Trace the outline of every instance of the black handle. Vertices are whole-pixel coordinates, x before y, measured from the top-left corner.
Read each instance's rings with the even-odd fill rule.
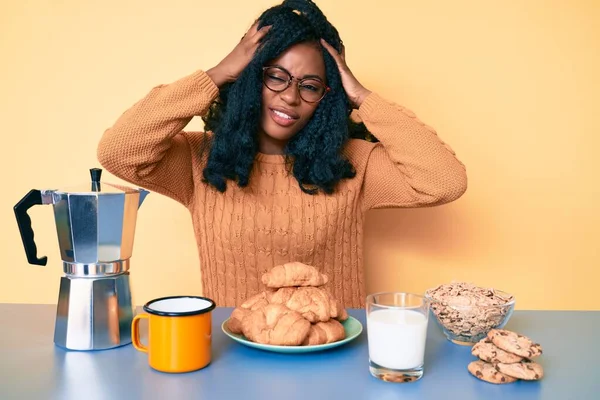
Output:
[[[91,182],[92,180],[91,187],[91,191],[96,192],[102,191],[101,190],[101,186],[100,181],[102,173],[102,169],[96,168],[92,168],[91,170],[90,168]]]
[[[45,256],[37,259],[37,249],[34,238],[34,234],[31,223],[31,220],[27,212],[28,209],[35,205],[43,205],[41,193],[39,190],[32,189],[29,193],[22,198],[14,207],[14,211],[28,262],[34,265],[41,265],[45,266],[47,263],[47,257]]]

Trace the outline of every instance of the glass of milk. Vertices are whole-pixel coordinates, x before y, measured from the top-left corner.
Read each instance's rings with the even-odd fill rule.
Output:
[[[385,292],[368,295],[366,301],[367,327],[370,373],[376,378],[392,382],[411,382],[420,379],[423,374],[424,358],[429,312],[429,303],[425,297],[416,294],[397,292]]]

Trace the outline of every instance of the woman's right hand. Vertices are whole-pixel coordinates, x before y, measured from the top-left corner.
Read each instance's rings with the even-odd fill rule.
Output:
[[[258,30],[258,21],[256,21],[243,37],[233,50],[216,66],[210,69],[206,72],[219,88],[226,83],[235,81],[244,69],[251,61],[259,45],[261,40],[267,33],[271,26],[265,26]]]

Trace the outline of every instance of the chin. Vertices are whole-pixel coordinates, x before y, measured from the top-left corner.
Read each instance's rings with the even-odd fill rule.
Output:
[[[291,131],[271,130],[265,130],[266,135],[270,137],[272,139],[283,142],[287,142],[295,136],[297,132],[295,131]]]
[[[288,127],[282,127],[276,124],[267,122],[268,123],[263,124],[262,129],[265,134],[272,139],[279,141],[286,142],[292,138],[300,131],[302,127],[298,127],[295,125]]]

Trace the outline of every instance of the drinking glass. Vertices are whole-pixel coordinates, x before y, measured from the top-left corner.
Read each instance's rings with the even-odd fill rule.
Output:
[[[369,368],[372,375],[377,378],[385,381],[405,383],[419,380],[423,374],[425,349],[429,312],[429,301],[424,297],[416,294],[400,292],[382,292],[369,295],[366,300],[367,328],[369,356]]]

